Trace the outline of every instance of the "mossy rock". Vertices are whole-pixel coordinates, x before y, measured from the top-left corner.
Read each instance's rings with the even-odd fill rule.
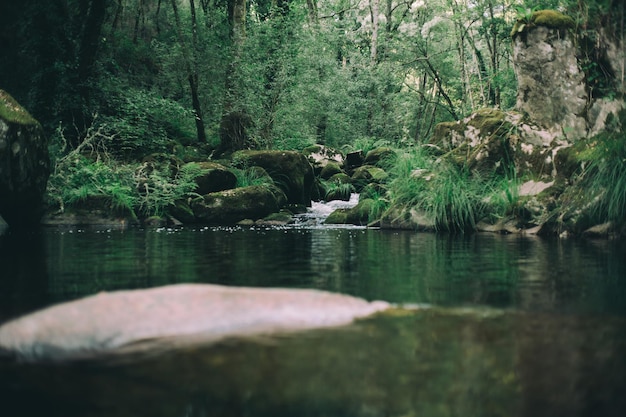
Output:
[[[343,171],[339,163],[335,162],[328,162],[321,170],[320,174],[319,175],[321,178],[326,180],[330,178],[334,175],[343,173]]]
[[[286,210],[282,210],[275,213],[271,213],[271,214],[256,222],[256,224],[263,225],[286,225],[294,222],[293,213]]]
[[[381,168],[375,166],[369,165],[365,165],[356,169],[353,174],[351,178],[353,183],[363,183],[363,186],[370,182],[382,183],[388,178],[388,174]]]
[[[3,90],[0,90],[0,118],[7,122],[22,125],[37,125],[39,124],[13,97]]]
[[[50,173],[50,163],[47,139],[40,124],[5,91],[0,90],[0,214],[9,225],[19,227],[31,227],[38,224],[44,210],[43,198]]]
[[[379,196],[383,196],[387,193],[387,189],[384,184],[370,183],[361,189],[359,197],[360,199],[371,198],[378,198]]]
[[[197,186],[196,192],[201,195],[208,194],[214,192],[222,191],[235,188],[237,181],[236,175],[224,166],[220,164],[212,162],[195,162],[202,169],[202,174],[195,179]]]
[[[190,205],[196,218],[201,222],[212,224],[227,225],[234,224],[245,219],[257,220],[277,211],[286,203],[286,196],[280,189],[274,186],[249,186],[208,194],[192,200]]]
[[[348,216],[348,213],[350,209],[344,209],[346,208],[342,209],[337,209],[334,211],[325,219],[324,224],[348,224],[347,220]]]
[[[196,219],[192,209],[187,201],[183,200],[179,200],[172,205],[168,207],[168,213],[177,220],[185,224],[195,223]]]
[[[464,119],[456,122],[446,122],[437,124],[430,143],[435,145],[445,153],[449,159],[458,165],[486,172],[492,172],[497,169],[501,171],[506,171],[512,161],[512,150],[510,146],[510,137],[516,132],[516,128],[507,118],[506,113],[496,109],[487,108],[478,110]]]
[[[296,204],[304,204],[310,207],[312,190],[314,179],[313,169],[307,158],[302,153],[291,151],[259,151],[245,150],[236,152],[232,156],[232,161],[234,166],[245,169],[250,167],[257,166],[264,168],[275,182],[277,186],[281,188],[287,197],[289,203]]]
[[[425,231],[432,232],[436,231],[436,225],[434,220],[424,212],[411,207],[396,206],[387,210],[380,221],[380,228],[385,229],[412,230],[419,231]]]
[[[359,226],[363,226],[368,224],[370,219],[370,215],[375,204],[374,200],[370,199],[363,199],[355,206],[348,209],[337,209],[329,215],[325,221],[325,224],[351,224]]]
[[[571,29],[575,27],[575,23],[574,19],[555,10],[540,10],[532,13],[530,17],[525,17],[517,20],[511,32],[511,37],[515,37],[519,34],[526,32],[537,26],[544,26],[552,29],[563,30]]]
[[[396,152],[392,149],[388,147],[381,147],[372,150],[367,153],[364,160],[364,165],[372,165],[383,168],[387,168],[392,165],[395,160],[397,156]]]
[[[338,173],[334,175],[328,179],[328,182],[331,182],[339,184],[349,184],[353,183],[351,177],[346,174],[342,172],[343,173]]]

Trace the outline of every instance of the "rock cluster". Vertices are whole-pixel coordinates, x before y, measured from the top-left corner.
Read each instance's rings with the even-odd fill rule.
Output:
[[[43,197],[50,172],[50,165],[47,140],[39,123],[8,94],[0,89],[0,216],[11,226],[19,227],[37,224],[43,212]]]

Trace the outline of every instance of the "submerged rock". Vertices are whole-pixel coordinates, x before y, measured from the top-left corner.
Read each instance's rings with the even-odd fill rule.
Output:
[[[41,125],[6,92],[0,89],[0,213],[9,225],[20,226],[38,224],[43,211],[43,197],[50,172],[50,165],[47,140],[44,135]]]
[[[0,352],[22,361],[61,360],[125,351],[149,351],[154,348],[159,348],[211,343],[228,338],[288,332],[345,325],[360,317],[369,315],[390,307],[386,302],[371,302],[350,296],[314,290],[231,287],[203,284],[181,284],[150,289],[104,293],[51,307],[12,321],[0,327]]]

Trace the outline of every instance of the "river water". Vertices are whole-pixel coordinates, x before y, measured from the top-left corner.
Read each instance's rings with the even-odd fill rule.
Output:
[[[318,417],[499,416],[626,416],[626,244],[617,241],[559,240],[485,234],[453,237],[429,234],[348,227],[323,227],[307,218],[301,225],[271,228],[218,228],[198,227],[146,229],[44,229],[36,232],[0,234],[0,322],[47,305],[107,290],[150,287],[181,282],[199,282],[249,286],[315,288],[408,306],[340,328],[248,340],[235,340],[215,345],[114,362],[99,361],[38,365],[5,365],[0,371],[0,416],[314,416]]]

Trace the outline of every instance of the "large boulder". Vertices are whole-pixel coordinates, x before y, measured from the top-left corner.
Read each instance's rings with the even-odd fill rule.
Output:
[[[587,132],[586,110],[589,102],[589,97],[585,82],[585,75],[577,59],[578,52],[577,45],[570,31],[575,25],[574,19],[552,10],[542,10],[534,13],[525,21],[519,21],[513,29],[513,62],[518,82],[516,109],[526,113],[530,119],[541,127],[565,135],[571,139],[576,139],[586,136]]]
[[[197,185],[196,193],[203,195],[211,193],[235,188],[237,181],[235,174],[222,165],[214,162],[202,161],[204,162],[196,162],[202,170],[202,174],[194,179]]]
[[[0,214],[10,226],[25,226],[38,224],[43,211],[43,197],[50,172],[50,163],[48,149],[48,143],[40,124],[5,91],[0,90]]]
[[[313,169],[307,158],[301,153],[293,151],[259,151],[245,150],[234,153],[232,157],[233,164],[241,168],[248,168],[254,166],[258,166],[264,168],[272,178],[278,187],[282,189],[286,196],[288,204],[302,204],[307,206],[311,206],[311,197],[314,180],[314,174]]]
[[[190,205],[197,220],[203,223],[224,225],[233,224],[246,219],[257,220],[277,211],[286,204],[286,198],[282,190],[274,186],[257,185],[237,188],[214,193],[210,193],[192,200]]]
[[[143,351],[210,343],[228,338],[288,332],[345,325],[358,318],[389,308],[386,302],[371,302],[350,296],[314,290],[292,289],[229,287],[204,284],[181,284],[150,289],[104,293],[51,307],[15,320],[0,327],[0,353],[23,361],[63,360],[101,354]]]
[[[504,112],[496,109],[481,109],[464,119],[454,122],[446,122],[440,123],[435,127],[435,131],[431,139],[431,143],[437,146],[456,163],[477,171],[493,171],[498,168],[505,169],[510,166],[512,152],[510,136],[515,133],[514,126]]]

